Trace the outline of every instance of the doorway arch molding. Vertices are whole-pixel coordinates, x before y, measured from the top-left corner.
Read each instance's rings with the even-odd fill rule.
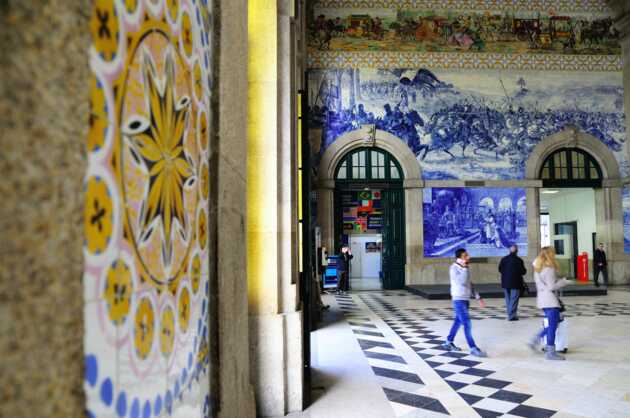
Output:
[[[540,171],[546,158],[555,151],[561,148],[579,148],[589,153],[599,164],[602,170],[603,178],[607,180],[616,180],[620,178],[620,173],[619,166],[612,152],[608,147],[595,137],[589,134],[582,132],[577,126],[569,126],[563,130],[547,137],[537,144],[527,159],[525,171],[525,176],[527,180],[539,180]]]
[[[403,172],[404,181],[421,179],[421,169],[416,157],[403,140],[385,131],[379,130],[375,130],[375,138],[374,142],[369,140],[372,128],[369,126],[363,126],[360,128],[346,133],[337,138],[326,150],[323,155],[319,165],[319,180],[335,180],[335,171],[339,163],[346,154],[355,149],[372,145],[388,152],[397,160],[400,165]]]

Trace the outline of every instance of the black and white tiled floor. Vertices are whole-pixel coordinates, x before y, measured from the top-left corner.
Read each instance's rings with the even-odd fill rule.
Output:
[[[425,386],[421,378],[407,367],[407,362],[372,321],[354,302],[351,296],[336,296],[337,303],[348,319],[348,323],[356,337],[361,348],[379,382],[387,398],[393,405],[394,410],[401,410],[396,405],[404,405],[409,407],[448,415],[448,412],[440,401],[434,398],[416,393]]]
[[[375,294],[369,295],[359,296],[373,311],[382,316],[385,322],[439,375],[482,417],[511,416],[545,418],[553,416],[557,411],[522,404],[531,398],[531,394],[517,392],[504,389],[513,382],[492,378],[495,371],[484,366],[483,361],[464,352],[451,352],[440,347],[445,341],[444,337],[432,331],[423,318],[416,318],[413,312],[403,312],[383,298]],[[439,312],[431,311],[431,320],[437,320],[436,316],[443,315],[442,319],[452,320],[452,313],[446,309]],[[490,309],[487,318],[502,318],[494,313],[495,309]]]
[[[465,350],[461,352],[448,352],[440,348],[452,322],[451,301],[428,301],[404,291],[381,291],[377,292],[355,292],[348,295],[326,296],[332,311],[342,313],[345,326],[357,353],[361,353],[368,370],[361,376],[362,384],[376,383],[380,391],[365,395],[356,390],[344,395],[346,401],[331,412],[324,396],[305,412],[295,416],[308,417],[333,416],[342,418],[357,417],[400,418],[423,417],[543,417],[566,418],[589,417],[630,417],[630,332],[630,295],[626,292],[612,292],[606,297],[566,297],[567,317],[570,327],[570,349],[567,362],[545,362],[541,354],[535,354],[526,349],[524,342],[540,326],[542,314],[534,305],[535,299],[523,299],[519,310],[520,322],[506,322],[503,300],[491,299],[484,310],[472,305],[473,333],[479,345],[490,353],[486,360],[469,356],[462,334],[455,342]],[[324,327],[321,331],[320,347],[327,347]],[[347,373],[354,376],[359,359],[354,358],[353,368]],[[391,413],[386,412],[379,402],[389,402]],[[360,412],[355,409],[367,403],[371,404]],[[336,389],[334,385],[326,391],[333,394]]]

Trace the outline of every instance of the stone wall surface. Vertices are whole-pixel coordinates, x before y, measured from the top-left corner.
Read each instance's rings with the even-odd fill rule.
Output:
[[[86,166],[85,139],[87,134],[89,69],[86,52],[90,41],[89,28],[90,0],[9,1],[0,2],[0,154],[0,192],[2,196],[0,207],[0,374],[0,417],[78,417],[84,414],[82,343],[83,339],[82,254],[83,232],[83,178]]]

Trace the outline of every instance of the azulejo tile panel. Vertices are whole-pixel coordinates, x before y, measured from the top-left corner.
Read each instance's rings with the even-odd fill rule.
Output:
[[[93,45],[90,51],[90,65],[93,73],[90,94],[89,165],[85,183],[85,286],[85,323],[90,327],[85,343],[87,416],[173,416],[183,407],[189,416],[210,416],[208,314],[209,268],[202,262],[208,255],[209,122],[211,70],[210,65],[210,5],[207,0],[96,0],[94,4],[91,25]]]
[[[428,67],[442,69],[472,69],[479,70],[490,69],[513,70],[566,71],[597,71],[618,72],[622,71],[622,61],[620,55],[565,55],[543,54],[505,54],[483,53],[436,53],[414,52],[372,51],[314,51],[308,54],[307,66],[312,69],[341,68],[417,68]]]
[[[313,5],[318,8],[386,8],[409,9],[448,9],[471,10],[501,10],[510,11],[514,10],[527,11],[549,10],[558,11],[590,12],[601,13],[609,10],[605,0],[514,0],[510,1],[500,0],[471,0],[467,1],[457,0],[316,0]]]

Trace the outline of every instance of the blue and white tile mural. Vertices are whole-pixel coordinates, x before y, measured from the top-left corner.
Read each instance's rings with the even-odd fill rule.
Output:
[[[624,253],[630,253],[630,187],[624,187],[622,190],[623,219],[624,229]]]
[[[457,248],[465,247],[471,256],[478,257],[503,256],[507,254],[507,248],[513,243],[517,244],[521,255],[527,255],[527,222],[525,189],[519,188],[424,188],[423,203],[424,231],[424,257],[451,257]]]
[[[322,130],[320,154],[341,135],[365,124],[375,124],[377,128],[393,134],[405,141],[417,157],[425,179],[509,180],[523,178],[525,165],[528,155],[540,140],[573,124],[604,143],[615,153],[623,176],[629,172],[624,150],[626,146],[621,73],[554,72],[481,70],[475,71],[442,70],[435,72],[425,69],[363,69],[341,69],[309,70],[310,128]]]

